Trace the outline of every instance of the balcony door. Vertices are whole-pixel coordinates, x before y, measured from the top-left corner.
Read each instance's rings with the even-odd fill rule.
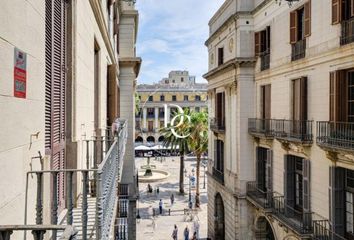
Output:
[[[290,125],[291,129],[290,133],[297,137],[297,138],[303,136],[307,131],[307,122],[306,124],[308,108],[307,95],[307,77],[303,77],[298,79],[292,80],[292,124]]]
[[[45,98],[45,143],[46,155],[50,156],[52,170],[66,169],[65,133],[66,129],[66,92],[67,76],[66,72],[67,58],[66,54],[67,44],[66,40],[67,32],[67,4],[65,0],[51,1],[53,0],[46,0],[45,5],[45,31],[46,29],[45,38]],[[64,173],[59,173],[56,179],[52,180],[57,182],[52,184],[52,194],[58,201],[58,206],[59,211],[63,210],[65,206],[64,194],[65,192],[65,184]],[[55,197],[55,192],[57,193]]]
[[[272,150],[265,148],[259,147],[258,146],[256,150],[257,168],[257,188],[261,191],[265,193],[273,191],[272,190]]]
[[[219,128],[225,126],[225,92],[221,92],[216,94],[215,111],[216,122]]]
[[[271,86],[270,84],[268,85],[261,86],[261,115],[262,123],[261,129],[265,132],[269,132],[271,127],[270,125],[271,113]]]

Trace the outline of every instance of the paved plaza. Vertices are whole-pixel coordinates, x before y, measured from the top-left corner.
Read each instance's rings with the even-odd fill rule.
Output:
[[[141,219],[139,223],[137,223],[137,240],[165,240],[172,239],[171,235],[175,223],[178,227],[178,239],[183,239],[183,232],[186,226],[188,225],[190,232],[189,237],[192,238],[193,232],[193,223],[199,219],[200,231],[199,229],[200,239],[206,239],[207,235],[207,189],[203,189],[204,173],[204,168],[201,166],[200,177],[201,206],[199,210],[191,214],[191,215],[183,210],[188,209],[189,180],[187,176],[184,181],[185,191],[185,195],[179,195],[179,157],[169,157],[165,160],[161,162],[153,157],[151,159],[151,165],[156,165],[157,169],[167,171],[171,174],[168,178],[160,182],[150,183],[153,188],[153,193],[148,193],[147,190],[148,183],[139,183],[139,191],[140,197],[138,206]],[[185,168],[187,169],[187,173],[190,174],[193,168],[195,169],[196,163],[195,159],[185,159]],[[141,170],[140,166],[146,164],[146,158],[136,158],[136,165],[139,170]],[[160,198],[163,202],[163,213],[161,216],[158,210]],[[175,203],[171,206],[170,195],[174,193],[175,199]],[[195,199],[195,190],[191,190],[193,204]],[[153,210],[156,214],[156,218],[153,218]],[[159,194],[155,191],[158,186],[159,190]]]

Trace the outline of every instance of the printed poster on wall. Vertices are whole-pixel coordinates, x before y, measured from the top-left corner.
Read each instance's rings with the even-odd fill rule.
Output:
[[[26,98],[26,62],[27,58],[26,53],[16,48],[15,47],[14,54],[14,96],[20,98]]]

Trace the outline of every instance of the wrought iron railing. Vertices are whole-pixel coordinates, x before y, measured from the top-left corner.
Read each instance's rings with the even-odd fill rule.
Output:
[[[341,236],[332,231],[332,226],[329,220],[324,218],[325,217],[320,216],[317,214],[313,214],[313,224],[312,222],[313,234],[312,239],[317,240],[344,240],[348,238],[346,238]]]
[[[292,44],[292,51],[291,60],[293,61],[304,58],[306,54],[306,39],[303,39],[296,42],[297,43]]]
[[[78,232],[75,228],[71,226],[57,225],[14,225],[4,226],[0,225],[0,239],[3,240],[10,240],[13,233],[13,232],[26,231],[31,231],[34,240],[41,240],[43,239],[46,232],[51,231],[62,232],[60,235],[59,240],[74,240]]]
[[[64,199],[67,211],[66,216],[66,225],[74,225],[73,213],[74,215],[74,186],[77,178],[82,181],[81,204],[81,209],[80,234],[83,240],[88,239],[88,202],[89,192],[94,193],[96,204],[95,218],[96,234],[97,239],[102,240],[109,239],[113,229],[112,222],[115,214],[114,209],[117,196],[117,185],[122,172],[123,164],[123,159],[125,152],[125,147],[127,139],[127,126],[126,121],[121,121],[119,130],[115,133],[116,137],[112,145],[102,161],[97,168],[81,169],[68,169],[37,171],[31,171],[27,173],[26,182],[25,219],[24,225],[27,225],[27,202],[29,191],[28,187],[33,175],[36,176],[37,189],[36,194],[36,217],[35,221],[38,226],[43,225],[43,214],[44,206],[43,202],[44,190],[44,179],[49,176],[51,187],[51,204],[50,208],[51,216],[50,221],[52,225],[59,225],[58,213],[59,215],[58,206],[59,202],[58,195],[62,187],[58,185],[60,176],[64,177],[66,180],[65,184],[66,192]],[[89,183],[89,176],[93,176],[95,189],[94,192]],[[51,238],[57,239],[57,229],[53,227]]]
[[[273,138],[274,136],[274,124],[272,119],[261,119],[252,118],[248,119],[248,132],[253,135],[266,137]]]
[[[261,71],[265,70],[270,68],[270,51],[269,49],[265,51],[261,53],[260,54],[261,64],[260,68],[261,66]]]
[[[273,204],[272,205],[273,199],[273,192],[261,190],[259,187],[259,183],[258,185],[257,182],[248,182],[246,186],[247,196],[252,200],[260,207],[264,209],[268,209],[272,208]]]
[[[354,123],[332,122],[321,121],[317,123],[317,144],[324,147],[347,150],[354,150]]]
[[[274,132],[276,138],[295,142],[300,142],[304,144],[311,144],[313,140],[313,134],[312,129],[313,121],[311,120],[281,120],[275,119],[277,120],[273,120],[273,126],[275,130]]]
[[[210,118],[210,128],[212,131],[223,132],[225,131],[225,118],[220,119],[218,118]]]
[[[298,233],[301,234],[311,234],[313,230],[312,227],[312,217],[313,213],[311,212],[304,212],[293,208],[285,203],[284,196],[277,194],[277,195],[273,197],[273,202],[274,206],[273,208],[273,212],[280,220]]]
[[[341,31],[340,44],[343,45],[348,44],[354,42],[354,18],[352,19],[342,21],[341,26]]]
[[[224,184],[224,172],[219,170],[214,167],[212,169],[212,173],[215,179],[218,181],[222,184]]]

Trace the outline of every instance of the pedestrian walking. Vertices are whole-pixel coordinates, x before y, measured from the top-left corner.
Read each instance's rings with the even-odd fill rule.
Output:
[[[178,229],[176,224],[175,223],[174,228],[172,234],[172,238],[173,240],[177,240],[178,234]]]
[[[184,240],[189,240],[189,231],[188,224],[184,230]]]
[[[194,231],[193,236],[191,240],[197,240],[197,233],[195,232]]]
[[[174,194],[172,193],[170,198],[171,202],[171,205],[175,204],[174,203]]]
[[[196,239],[199,239],[199,229],[200,227],[198,219],[197,221],[194,221],[193,225],[193,229],[196,235]]]
[[[163,204],[162,199],[160,199],[159,204],[159,210],[161,216],[162,214]]]
[[[158,196],[159,193],[159,188],[158,186],[156,190]]]

